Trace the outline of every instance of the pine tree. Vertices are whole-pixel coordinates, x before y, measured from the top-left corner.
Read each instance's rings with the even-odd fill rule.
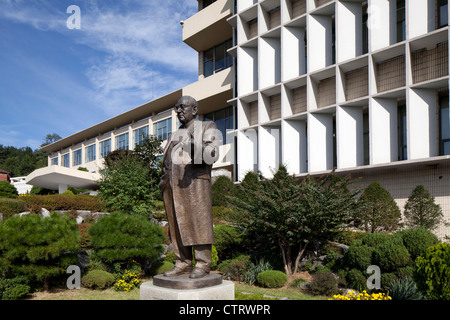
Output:
[[[378,182],[373,182],[365,189],[358,202],[361,209],[355,220],[355,225],[360,226],[368,232],[391,232],[396,230],[400,225],[401,213],[399,208],[395,201],[387,190]]]
[[[427,189],[422,185],[418,185],[412,192],[405,205],[404,210],[405,221],[407,226],[412,228],[423,227],[429,230],[433,230],[443,219],[443,214],[440,205],[435,203],[435,199],[431,195]]]

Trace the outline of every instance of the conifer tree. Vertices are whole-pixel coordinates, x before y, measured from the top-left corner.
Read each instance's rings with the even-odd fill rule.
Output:
[[[404,209],[405,222],[407,226],[411,228],[424,227],[429,230],[432,230],[439,225],[443,218],[443,214],[440,205],[435,203],[435,199],[431,195],[427,189],[422,185],[417,185],[412,192],[412,193],[405,204]]]

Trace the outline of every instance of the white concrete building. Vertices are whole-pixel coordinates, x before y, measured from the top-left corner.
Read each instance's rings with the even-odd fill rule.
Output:
[[[216,175],[226,173],[239,182],[248,170],[259,170],[269,178],[280,163],[287,165],[289,171],[299,176],[324,174],[336,169],[337,173],[360,177],[359,184],[364,187],[374,180],[380,182],[392,195],[401,209],[416,185],[423,184],[441,206],[447,219],[450,220],[450,145],[448,15],[448,0],[199,0],[199,12],[183,22],[183,41],[199,53],[199,79],[195,83],[42,148],[50,153],[49,166],[28,179],[31,184],[39,178],[47,176],[47,181],[55,181],[55,168],[68,167],[71,173],[64,173],[68,179],[57,184],[61,191],[72,184],[70,176],[79,176],[78,166],[86,167],[91,175],[97,175],[104,156],[110,151],[120,148],[133,149],[143,133],[157,134],[164,138],[168,132],[176,130],[177,122],[173,106],[181,95],[191,95],[199,101],[200,118],[215,121],[226,136],[221,147],[221,157],[214,167]],[[441,225],[435,233],[441,237],[450,234],[450,229]]]
[[[416,185],[423,184],[433,195],[449,220],[450,216],[450,139],[449,122],[448,1],[434,0],[263,0],[237,0],[235,14],[228,20],[235,30],[234,47],[230,50],[237,59],[237,89],[235,98],[229,101],[237,107],[237,178],[241,179],[248,170],[259,170],[268,178],[281,162],[287,166],[289,171],[299,176],[324,174],[336,167],[336,172],[362,178],[359,184],[366,186],[373,181],[379,181],[396,200],[401,209]],[[442,225],[436,233],[441,236],[450,234],[450,230]]]

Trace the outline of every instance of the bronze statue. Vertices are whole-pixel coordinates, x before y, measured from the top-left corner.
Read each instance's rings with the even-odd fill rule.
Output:
[[[170,236],[176,259],[175,265],[173,269],[164,273],[164,276],[175,276],[190,272],[190,278],[201,278],[209,274],[211,263],[211,248],[214,241],[212,211],[211,186],[211,170],[213,162],[217,161],[218,153],[219,133],[214,122],[210,121],[201,121],[196,118],[198,111],[198,102],[190,96],[182,96],[175,106],[178,118],[182,125],[170,138],[165,149],[162,168],[163,172],[159,186],[162,194],[169,225]],[[193,251],[196,264],[192,270]]]

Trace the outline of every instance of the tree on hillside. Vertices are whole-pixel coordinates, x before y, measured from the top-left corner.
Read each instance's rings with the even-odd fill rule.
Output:
[[[432,230],[440,224],[443,220],[444,215],[443,214],[440,205],[435,203],[435,199],[423,185],[417,185],[412,192],[412,193],[405,204],[404,209],[405,222],[407,226],[411,228],[424,227],[429,230]]]
[[[348,188],[349,180],[337,177],[333,174],[320,179],[315,179],[309,176],[305,177],[300,183],[294,176],[289,175],[284,165],[280,167],[271,180],[263,178],[255,181],[256,173],[252,175],[251,183],[242,183],[238,187],[239,196],[232,198],[231,203],[234,210],[233,221],[240,226],[245,228],[249,233],[259,237],[261,242],[274,244],[279,247],[285,271],[288,276],[294,275],[297,271],[302,256],[310,243],[314,240],[327,240],[332,238],[339,229],[346,225],[352,212],[355,208],[355,198],[357,191],[350,192]]]
[[[401,213],[399,208],[395,201],[387,190],[378,182],[373,182],[365,189],[358,202],[359,206],[361,210],[357,212],[354,222],[356,226],[364,229],[365,231],[373,233],[378,232],[392,232],[399,228],[400,225]]]
[[[43,142],[40,146],[41,148],[45,146],[53,143],[63,138],[57,134],[55,133],[51,134],[47,134],[45,138],[44,139],[44,144]]]

